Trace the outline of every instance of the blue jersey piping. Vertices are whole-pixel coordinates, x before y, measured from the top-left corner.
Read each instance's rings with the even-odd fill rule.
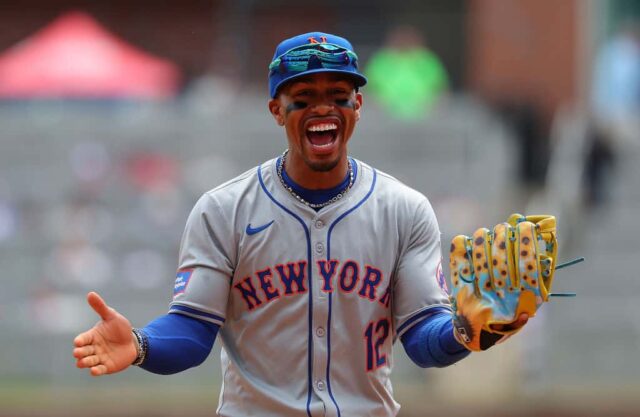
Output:
[[[311,266],[312,262],[311,249],[310,233],[303,220],[297,215],[284,206],[284,205],[276,200],[274,196],[270,194],[265,185],[262,176],[260,165],[257,172],[260,185],[265,194],[279,207],[288,214],[295,218],[302,226],[305,232],[307,243],[307,254],[308,260],[307,271],[309,294],[308,323],[308,395],[306,407],[307,415],[311,417],[310,405],[312,390],[312,357],[313,353],[312,334],[312,314],[313,300],[311,276]]]
[[[196,309],[181,305],[175,304],[171,306],[170,311],[179,311],[193,314],[202,317],[213,319],[219,321],[224,324],[225,318],[214,314],[201,311]]]
[[[332,293],[329,293],[329,307],[327,323],[327,349],[328,355],[326,373],[327,386],[330,397],[336,407],[338,413],[338,417],[341,417],[341,412],[332,392],[330,378],[331,348],[331,328],[332,306]],[[344,218],[362,205],[371,195],[375,187],[377,178],[377,174],[375,169],[373,169],[373,180],[370,189],[364,197],[353,207],[338,217],[330,226],[327,235],[327,260],[331,260],[330,252],[331,234],[334,227]]]
[[[397,334],[401,333],[426,317],[435,313],[443,311],[451,311],[448,307],[443,306],[435,305],[437,306],[432,306],[425,309],[416,314],[404,322],[397,330]]]

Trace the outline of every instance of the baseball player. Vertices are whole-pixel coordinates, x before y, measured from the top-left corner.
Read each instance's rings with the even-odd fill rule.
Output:
[[[440,233],[434,212],[426,197],[390,176],[348,155],[347,145],[359,119],[364,99],[359,90],[368,80],[358,71],[358,58],[346,38],[313,31],[280,42],[269,67],[270,112],[276,123],[284,128],[289,148],[282,154],[203,194],[189,215],[180,248],[179,265],[169,312],[141,328],[132,328],[131,323],[92,292],[87,301],[102,319],[95,327],[75,337],[73,354],[79,368],[87,368],[95,376],[119,372],[133,364],[157,374],[172,374],[200,364],[206,359],[216,338],[221,338],[223,383],[217,411],[218,416],[396,416],[400,407],[393,397],[390,379],[393,345],[399,338],[410,358],[421,367],[445,367],[467,356],[471,350],[483,350],[521,328],[542,301],[546,301],[543,284],[550,286],[549,267],[540,270],[538,259],[511,259],[516,239],[539,239],[537,232],[555,230],[548,218],[515,217],[491,233],[482,228],[472,238],[458,236],[451,249],[453,292],[450,298],[442,271]],[[528,277],[518,274],[518,268],[532,267]],[[501,311],[506,318],[491,320]],[[504,255],[493,260],[491,253]]]

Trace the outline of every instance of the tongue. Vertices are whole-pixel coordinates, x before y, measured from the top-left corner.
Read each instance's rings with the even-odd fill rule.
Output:
[[[331,131],[324,131],[320,132],[307,132],[307,136],[312,144],[317,146],[324,145],[331,143],[334,137],[334,133]]]

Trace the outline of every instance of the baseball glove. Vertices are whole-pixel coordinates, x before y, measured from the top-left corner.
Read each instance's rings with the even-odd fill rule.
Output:
[[[543,215],[525,216],[513,213],[506,222],[496,225],[492,232],[485,228],[477,229],[471,238],[460,234],[452,240],[450,255],[450,269],[453,288],[451,296],[455,337],[470,350],[477,351],[485,350],[519,331],[523,327],[518,318],[523,312],[532,318],[542,303],[548,301],[553,280],[558,246],[556,238],[556,219],[552,216]]]

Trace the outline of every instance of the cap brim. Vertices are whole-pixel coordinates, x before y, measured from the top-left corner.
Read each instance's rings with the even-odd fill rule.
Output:
[[[306,76],[311,74],[320,73],[334,73],[344,75],[352,79],[356,87],[361,87],[367,84],[367,79],[364,75],[350,71],[343,70],[337,69],[318,68],[316,69],[308,70],[295,75],[289,77],[277,83],[271,95],[274,99],[281,87],[290,82]]]

